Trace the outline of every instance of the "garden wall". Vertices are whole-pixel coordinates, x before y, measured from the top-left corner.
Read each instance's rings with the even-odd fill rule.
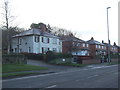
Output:
[[[27,58],[23,55],[2,55],[2,64],[27,64]]]

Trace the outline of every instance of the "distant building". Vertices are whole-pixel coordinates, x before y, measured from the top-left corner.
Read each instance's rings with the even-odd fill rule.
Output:
[[[51,51],[58,52],[62,52],[62,42],[59,38],[59,37],[56,36],[48,32],[47,33],[46,25],[42,24],[40,24],[40,29],[37,29],[33,28],[29,30],[25,30],[27,31],[21,33],[14,36],[12,36],[12,49],[14,53],[19,53],[23,52],[32,53],[45,53],[50,50]]]
[[[65,36],[61,38],[62,40],[62,45],[63,43],[62,48],[63,53],[71,53],[72,55],[76,55],[87,56],[85,55],[89,56],[89,44],[86,42],[80,39],[73,36]]]
[[[117,52],[118,54],[118,47],[114,41],[114,45],[111,45],[109,40],[109,44],[107,43],[101,42],[106,45],[107,49],[106,50],[107,55],[108,53],[108,46],[110,49],[110,53],[116,54]]]
[[[106,45],[95,40],[94,40],[93,36],[91,39],[87,41],[89,43],[90,47],[90,56],[94,56],[93,57],[96,55],[101,55],[99,54],[106,55],[106,51],[107,49]]]

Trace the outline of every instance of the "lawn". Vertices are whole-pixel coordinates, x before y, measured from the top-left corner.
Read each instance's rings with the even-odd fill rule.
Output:
[[[27,71],[38,70],[47,70],[49,68],[37,66],[23,64],[3,64],[2,67],[2,73],[13,72]]]
[[[19,73],[9,73],[1,75],[0,74],[0,78],[2,75],[3,78],[7,77],[16,76],[23,76],[36,74],[41,74],[38,72],[21,72]]]
[[[120,64],[119,62],[111,62],[109,63],[106,64],[109,65]]]

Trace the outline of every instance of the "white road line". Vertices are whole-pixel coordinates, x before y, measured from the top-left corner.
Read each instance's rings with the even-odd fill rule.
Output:
[[[52,88],[57,86],[58,85],[54,85],[50,86],[45,88]]]
[[[88,78],[92,78],[100,75],[95,75],[87,77]]]

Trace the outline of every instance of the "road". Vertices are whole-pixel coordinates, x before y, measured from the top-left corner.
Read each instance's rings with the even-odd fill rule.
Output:
[[[83,68],[71,69],[67,71],[60,72],[48,74],[32,76],[16,78],[11,79],[3,80],[3,88],[118,88],[118,65],[113,65],[109,66],[104,66],[100,67],[96,66],[92,67],[87,67]]]

